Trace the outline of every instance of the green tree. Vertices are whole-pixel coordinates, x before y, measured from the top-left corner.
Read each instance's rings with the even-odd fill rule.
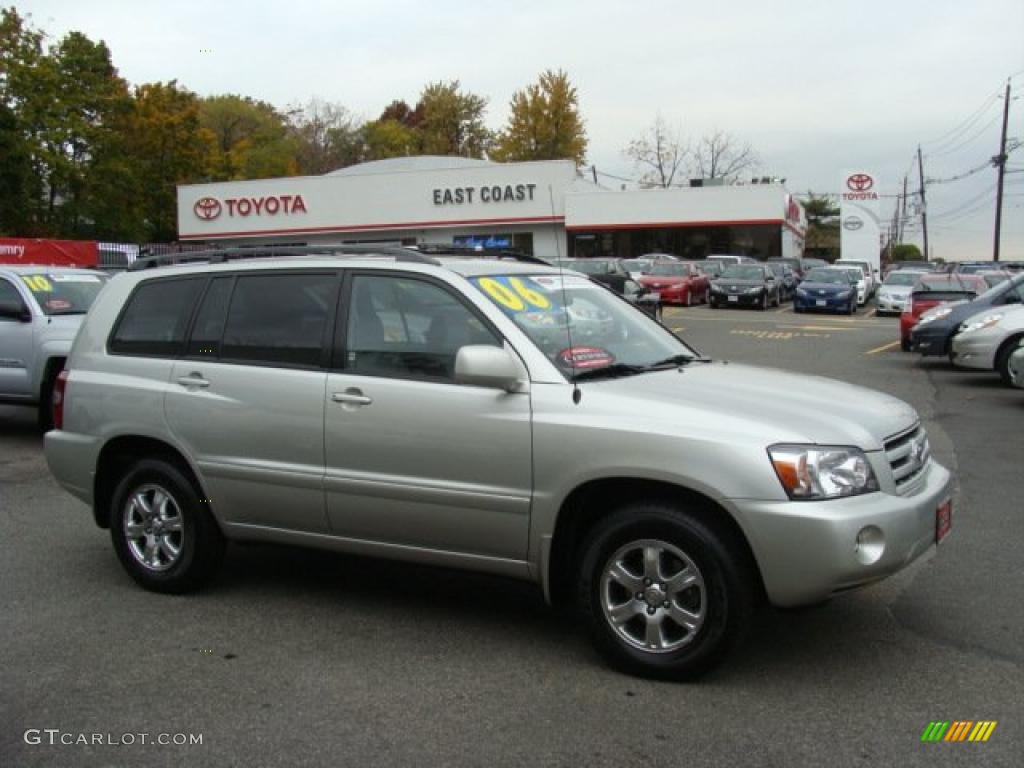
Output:
[[[297,158],[298,172],[307,175],[319,175],[360,162],[364,154],[363,126],[344,106],[322,101],[318,99],[312,99],[304,105],[290,110],[290,131],[297,143]]]
[[[416,110],[422,109],[422,120],[418,127],[420,138],[420,153],[430,155],[453,155],[482,158],[488,150],[492,140],[491,134],[482,122],[487,102],[485,98],[461,90],[459,81],[455,80],[448,83],[439,82],[430,84],[423,89]]]
[[[381,119],[365,124],[363,131],[365,146],[365,160],[376,160],[420,154],[421,141],[419,133],[414,129],[395,119]]]
[[[34,235],[29,204],[37,193],[28,146],[21,133],[16,114],[0,101],[0,177],[0,235]]]
[[[840,243],[839,220],[840,208],[829,195],[816,195],[809,190],[803,202],[808,222],[805,240],[805,254],[833,260],[839,257]]]
[[[497,137],[491,156],[498,161],[518,161],[572,159],[578,166],[584,162],[588,143],[582,118],[579,113],[578,94],[564,71],[545,70],[536,82],[514,93],[510,105],[510,114],[505,128]]]
[[[808,191],[806,198],[803,202],[803,206],[808,220],[809,225],[823,225],[835,220],[840,214],[839,206],[828,195],[817,196],[812,191]]]
[[[298,142],[289,132],[285,117],[271,105],[251,98],[232,94],[204,98],[200,104],[200,118],[202,126],[212,134],[214,142],[208,170],[209,180],[222,181],[297,175],[298,171]]]
[[[923,260],[923,256],[919,247],[914,244],[905,243],[893,246],[891,253],[891,261],[912,261]]]

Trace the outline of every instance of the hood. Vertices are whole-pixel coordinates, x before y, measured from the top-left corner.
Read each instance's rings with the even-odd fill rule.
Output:
[[[739,434],[756,439],[766,445],[789,442],[857,446],[864,450],[881,450],[886,438],[910,428],[919,421],[915,410],[903,401],[877,391],[822,377],[804,375],[768,368],[722,362],[688,364],[681,369],[585,383],[584,398],[614,398],[607,406],[619,415],[635,413],[645,422],[655,418],[661,429],[671,429],[672,422],[691,430],[697,425],[707,434]],[[643,429],[656,429],[645,423]]]
[[[837,293],[847,292],[854,289],[853,284],[846,284],[810,282],[804,281],[800,286],[801,289],[812,293],[825,294],[829,295]]]
[[[882,285],[879,289],[879,293],[882,294],[901,297],[909,296],[913,289],[913,286],[909,285],[889,285],[891,286]]]
[[[717,278],[712,281],[714,285],[724,288],[734,286],[741,288],[761,287],[765,284],[765,280],[738,279],[728,278]]]

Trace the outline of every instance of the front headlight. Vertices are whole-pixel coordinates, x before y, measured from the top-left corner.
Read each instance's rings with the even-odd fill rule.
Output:
[[[972,322],[962,324],[959,329],[959,332],[964,333],[978,331],[996,325],[1003,317],[1003,313],[993,313]]]
[[[720,286],[716,284],[712,284],[711,287],[712,292],[720,293],[724,291],[723,290]]]
[[[919,326],[927,324],[947,316],[952,312],[952,308],[944,308],[938,310],[933,314],[927,316],[920,319],[917,324]]]
[[[746,293],[749,294],[756,294],[761,292],[765,290],[765,288],[761,287],[757,287],[753,288],[747,289]]]
[[[798,287],[796,293],[798,296],[802,297],[806,297],[808,294],[807,290],[802,287]]]
[[[851,293],[851,291],[846,291],[838,294],[836,296],[837,299],[845,299],[850,297]]]
[[[790,498],[796,500],[816,500],[844,497],[879,491],[879,485],[865,454],[857,448],[840,446],[794,445],[774,445],[767,450],[780,481]]]

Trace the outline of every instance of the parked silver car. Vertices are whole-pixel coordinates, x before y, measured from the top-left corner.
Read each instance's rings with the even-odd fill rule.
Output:
[[[1019,388],[1024,388],[1024,340],[1022,340],[1019,345],[1010,355],[1008,359],[1010,376],[1012,385]]]
[[[537,582],[550,602],[578,610],[596,645],[614,664],[632,673],[677,679],[695,677],[719,661],[742,637],[761,598],[783,607],[813,603],[897,572],[934,547],[951,527],[951,476],[930,455],[928,438],[913,408],[887,395],[827,379],[709,360],[627,302],[583,276],[522,260],[434,257],[403,250],[376,249],[377,256],[340,248],[318,255],[257,259],[231,252],[208,255],[210,261],[126,272],[113,279],[83,325],[59,384],[64,404],[44,444],[51,471],[68,491],[92,506],[97,525],[110,529],[115,552],[139,585],[158,592],[187,592],[211,578],[229,540],[272,541],[491,572]]]
[[[888,314],[901,314],[921,274],[926,274],[930,270],[907,269],[895,270],[890,273],[879,288],[876,295],[877,313],[880,316]]]
[[[84,316],[106,281],[107,275],[88,269],[24,265],[0,265],[0,402],[37,407],[40,425],[45,429],[51,424],[51,395],[56,378],[63,365]]]
[[[1009,361],[1010,356],[1024,338],[1024,304],[1010,306],[990,307],[967,319],[960,327],[952,341],[950,358],[955,366],[996,371],[1007,386],[1011,384]]]

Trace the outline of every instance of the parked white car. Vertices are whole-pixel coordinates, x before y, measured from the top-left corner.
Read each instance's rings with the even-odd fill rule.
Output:
[[[878,285],[878,281],[877,272],[869,262],[860,260],[846,259],[841,258],[834,262],[834,266],[847,266],[860,268],[864,274],[865,278],[865,285],[866,297],[869,298],[874,294]]]
[[[11,266],[0,266],[0,403],[38,406],[40,427],[47,429],[51,424],[51,395],[56,377],[63,367],[73,341],[84,316],[107,280],[107,274],[85,269],[25,265]]]
[[[953,339],[951,359],[955,366],[996,371],[1007,385],[1011,385],[1010,357],[1024,338],[1024,306],[1016,305],[988,309],[967,319]]]

